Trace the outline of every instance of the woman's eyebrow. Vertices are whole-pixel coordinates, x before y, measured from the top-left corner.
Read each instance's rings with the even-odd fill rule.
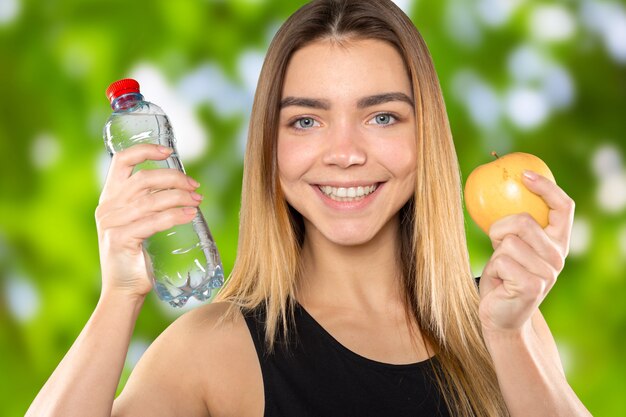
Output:
[[[293,97],[289,96],[282,99],[280,103],[280,109],[290,106],[295,106],[326,110],[330,110],[330,104],[328,100],[318,99],[299,97]]]
[[[413,100],[407,95],[403,93],[399,92],[391,92],[389,93],[385,93],[364,97],[358,100],[357,104],[357,108],[361,109],[393,101],[401,101],[405,102],[414,107]]]
[[[357,101],[357,108],[361,109],[393,101],[400,101],[405,102],[414,107],[413,100],[406,94],[399,92],[390,92],[363,97]],[[305,107],[324,110],[329,110],[331,106],[329,100],[301,97],[295,97],[289,96],[282,99],[280,103],[280,108],[282,109],[286,107],[293,106]]]

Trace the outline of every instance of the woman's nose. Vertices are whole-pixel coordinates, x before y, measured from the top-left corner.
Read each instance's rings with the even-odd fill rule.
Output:
[[[330,165],[335,165],[344,168],[354,165],[361,165],[365,163],[367,156],[365,149],[365,144],[362,132],[359,132],[358,127],[344,126],[338,125],[328,131],[329,136],[326,141],[328,145],[323,156],[323,163]]]

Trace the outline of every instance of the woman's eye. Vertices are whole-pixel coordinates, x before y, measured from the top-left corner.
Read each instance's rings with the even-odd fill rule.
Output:
[[[397,121],[396,117],[388,113],[382,113],[373,117],[368,123],[368,124],[385,125],[389,125],[393,124]]]
[[[316,120],[310,117],[303,117],[298,119],[292,123],[292,126],[297,129],[307,129],[313,127],[319,126],[319,123],[315,121]]]

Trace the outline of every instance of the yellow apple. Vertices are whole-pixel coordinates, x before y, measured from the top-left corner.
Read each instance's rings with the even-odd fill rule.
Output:
[[[517,152],[498,157],[494,152],[495,160],[476,168],[470,173],[465,185],[464,194],[466,207],[470,215],[480,228],[487,233],[494,222],[506,216],[525,212],[530,214],[542,227],[546,227],[548,223],[549,208],[541,197],[528,190],[522,182],[522,175],[525,170],[531,170],[555,182],[554,178],[548,167],[540,158],[528,153]]]

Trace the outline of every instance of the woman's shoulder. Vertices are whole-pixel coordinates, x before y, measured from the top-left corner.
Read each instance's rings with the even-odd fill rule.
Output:
[[[228,302],[215,302],[200,306],[184,313],[168,326],[154,342],[163,344],[162,349],[176,349],[182,345],[189,351],[213,349],[220,349],[224,346],[246,342],[250,336],[244,318],[238,307]],[[210,360],[217,355],[212,355],[206,360]]]
[[[226,302],[215,302],[190,310],[179,317],[156,339],[140,360],[132,374],[124,391],[128,390],[133,397],[146,392],[146,385],[155,386],[157,392],[168,392],[169,401],[174,404],[189,404],[190,397],[196,399],[197,404],[194,408],[204,408],[211,416],[228,415],[250,415],[250,411],[263,405],[262,378],[255,348],[245,321],[238,307]],[[241,392],[242,387],[252,392],[250,396],[236,398],[234,393]],[[194,412],[193,415],[203,415]]]
[[[219,301],[202,305],[183,314],[170,325],[174,327],[179,327],[188,331],[195,330],[201,330],[205,333],[222,332],[230,333],[238,327],[245,327],[245,321],[239,307],[228,301]]]
[[[205,393],[212,416],[227,415],[261,415],[264,402],[262,376],[259,361],[252,337],[240,308],[232,303],[223,301],[209,304],[191,311],[182,326],[188,335],[202,334],[202,340],[195,344],[201,357],[200,361],[207,359],[203,374],[206,378]],[[241,397],[240,392],[247,392],[246,396]]]

